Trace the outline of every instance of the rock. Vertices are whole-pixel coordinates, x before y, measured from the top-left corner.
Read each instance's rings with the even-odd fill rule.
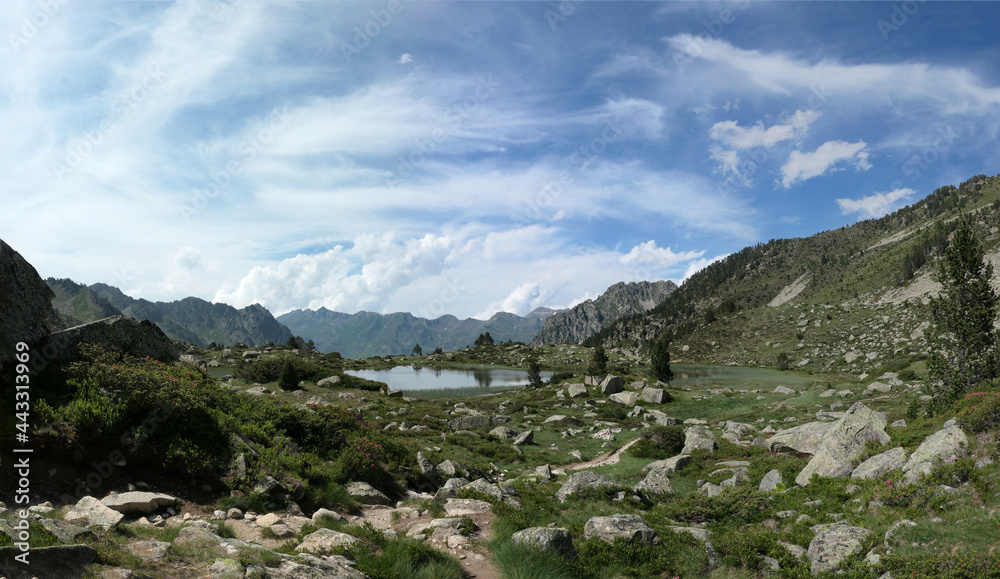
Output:
[[[492,506],[489,502],[472,499],[456,499],[452,498],[446,500],[444,507],[446,516],[449,517],[462,517],[476,515],[480,515],[492,513]]]
[[[873,392],[877,392],[885,394],[890,392],[892,388],[891,385],[878,381],[871,383],[866,389]]]
[[[330,388],[339,387],[341,383],[342,379],[340,375],[334,375],[322,379],[317,382],[317,386],[326,388]]]
[[[759,484],[759,490],[763,492],[769,492],[773,491],[781,484],[783,484],[783,478],[779,470],[774,469],[766,473]]]
[[[855,468],[851,475],[851,479],[867,479],[880,478],[887,473],[895,469],[903,467],[907,461],[906,450],[900,447],[896,447],[880,454],[871,457],[860,464]]]
[[[36,269],[17,252],[0,239],[0,367],[7,365],[14,360],[15,346],[19,340],[35,345],[46,336],[66,327],[50,303],[57,296],[38,274]],[[37,354],[34,350],[31,356],[32,361],[36,361]]]
[[[825,571],[835,570],[845,558],[861,550],[866,539],[873,533],[869,530],[861,527],[853,527],[835,524],[818,532],[811,542],[807,551],[807,556],[811,564],[811,571],[814,576]]]
[[[597,488],[615,486],[615,484],[601,475],[588,470],[583,470],[570,475],[556,494],[560,502],[565,502],[567,498],[585,489]]]
[[[134,491],[109,495],[101,500],[104,505],[121,513],[136,513],[149,514],[175,503],[177,499],[172,496],[160,493]]]
[[[643,467],[643,471],[654,470],[652,469],[662,468],[666,469],[666,474],[672,474],[684,466],[690,463],[693,458],[689,455],[681,454],[670,458],[657,461],[650,463]]]
[[[896,546],[895,543],[890,542],[896,530],[903,526],[912,527],[918,526],[915,522],[907,519],[903,519],[893,524],[884,535],[883,545],[887,553],[891,552],[892,548]]]
[[[120,513],[111,509],[94,497],[85,496],[68,511],[62,519],[68,523],[82,525],[88,527],[96,527],[107,530],[118,525],[125,516]]]
[[[824,443],[806,466],[795,479],[797,485],[806,486],[814,473],[821,476],[841,478],[849,476],[853,470],[852,463],[864,450],[867,441],[874,440],[885,446],[890,440],[884,429],[887,423],[884,414],[872,411],[859,401],[850,407],[843,418],[832,423],[828,431]]]
[[[564,415],[554,414],[545,419],[542,424],[549,423],[560,422],[568,418]]]
[[[646,387],[641,391],[640,398],[642,401],[650,404],[663,404],[670,401],[671,399],[670,395],[665,390],[658,388]]]
[[[592,386],[596,386],[600,385],[602,379],[598,376],[588,376],[590,375],[584,377],[585,383],[584,381],[585,385]]]
[[[711,498],[718,495],[723,493],[724,491],[723,487],[714,484],[709,482],[705,482],[699,489],[700,492]]]
[[[827,433],[835,423],[811,422],[802,425],[778,432],[768,440],[772,454],[790,454],[801,457],[808,457],[814,455],[825,441]],[[765,427],[764,432],[768,431]]]
[[[786,395],[796,395],[797,391],[782,385],[778,385],[773,391],[773,393],[781,394]]]
[[[602,381],[599,386],[602,394],[609,395],[622,392],[624,389],[624,381],[621,377],[609,374]]]
[[[550,465],[546,464],[535,468],[534,475],[545,480],[550,480],[553,478],[553,474],[552,469]]]
[[[731,488],[750,481],[749,470],[745,467],[738,467],[733,470],[733,474],[731,478],[725,480],[720,483],[722,487],[727,487]]]
[[[717,448],[716,437],[707,427],[697,425],[688,427],[685,431],[685,444],[681,453],[690,455],[693,451],[701,449],[713,451]]]
[[[83,576],[86,569],[97,556],[97,551],[86,545],[59,545],[61,546],[36,547],[30,548],[30,565],[25,565],[13,558],[23,553],[16,547],[0,547],[0,573],[7,579],[25,579],[42,578],[77,579]]]
[[[452,478],[457,474],[457,470],[453,462],[449,460],[444,460],[435,467],[438,474],[445,478]]]
[[[497,438],[504,440],[515,438],[520,433],[506,426],[500,426],[490,431],[489,434]]]
[[[659,544],[659,538],[655,530],[651,529],[642,518],[637,515],[618,514],[604,517],[593,517],[586,522],[584,530],[584,540],[596,538],[611,543],[617,538],[624,538],[632,542],[638,542],[650,544]]]
[[[619,392],[608,396],[608,400],[627,406],[634,406],[640,397],[635,392]]]
[[[392,501],[383,493],[365,482],[351,482],[344,485],[345,490],[356,500],[361,504],[376,505],[392,505]]]
[[[492,417],[481,415],[466,415],[454,419],[449,422],[449,426],[454,430],[478,430],[488,428],[492,425]]]
[[[533,430],[529,429],[522,432],[515,437],[512,443],[515,446],[521,446],[533,443]]]
[[[429,478],[434,477],[436,473],[436,468],[434,464],[425,457],[421,451],[417,451],[416,455],[417,465],[422,475]]]
[[[902,468],[906,475],[906,481],[913,482],[922,475],[929,473],[933,468],[953,458],[965,456],[969,440],[958,425],[951,425],[930,435],[917,449]]]
[[[839,397],[845,397],[852,396],[854,392],[848,389],[844,389],[837,392],[836,395]]]
[[[507,487],[512,491],[507,493],[507,490],[503,489],[496,485],[488,482],[484,479],[480,478],[462,487],[478,491],[490,496],[497,500],[501,500],[517,509],[521,509],[521,504],[514,497],[513,491],[512,487]]]
[[[343,522],[347,520],[344,517],[337,513],[331,510],[325,508],[321,508],[314,512],[311,518],[312,523],[315,524],[319,522],[321,518],[327,517],[337,522]]]
[[[283,522],[282,518],[275,513],[269,513],[262,516],[256,518],[254,522],[260,527],[269,527],[276,524]]]
[[[305,553],[301,553],[294,558],[284,558],[279,567],[269,567],[266,572],[269,579],[367,579],[367,576],[351,567],[353,562],[342,556],[325,556],[321,558]]]
[[[575,398],[587,395],[587,387],[583,384],[570,384],[567,389],[567,396],[570,398]]]
[[[161,541],[149,540],[129,544],[128,549],[132,554],[146,561],[157,561],[162,559],[166,556],[170,543]]]
[[[514,543],[535,549],[556,553],[575,561],[578,557],[573,545],[569,530],[565,528],[551,527],[532,527],[514,533],[511,538]]]
[[[610,442],[615,440],[615,434],[614,430],[609,428],[605,428],[591,435],[591,438],[596,439],[602,440]],[[622,429],[614,429],[619,431]]]
[[[634,487],[634,491],[655,495],[673,495],[674,491],[671,486],[668,477],[673,471],[663,467],[654,469],[650,470],[646,477]]]
[[[905,420],[903,419],[898,419],[890,424],[891,427],[896,428],[905,428],[907,425]]]
[[[312,553],[323,553],[331,550],[337,547],[350,547],[360,543],[361,541],[350,535],[324,528],[316,531],[304,537],[302,543],[296,547],[296,551],[304,551]]]
[[[76,543],[78,538],[83,539],[96,539],[97,537],[94,532],[86,528],[56,519],[41,518],[38,522],[47,530],[57,537],[59,541],[65,544],[71,544]]]
[[[226,519],[240,520],[244,518],[243,512],[238,508],[233,507],[228,510],[226,514]]]

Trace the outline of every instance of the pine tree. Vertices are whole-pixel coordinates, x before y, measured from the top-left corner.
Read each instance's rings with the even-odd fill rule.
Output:
[[[422,354],[422,349],[418,342],[414,347],[412,351],[412,355],[417,356],[421,356]]]
[[[538,388],[543,385],[540,373],[541,368],[539,363],[536,359],[532,358],[528,360],[528,367],[527,371],[529,383],[532,388]]]
[[[600,375],[606,372],[608,360],[608,357],[603,346],[598,344],[594,349],[588,371],[590,375],[595,376]]]
[[[673,379],[673,374],[670,366],[669,341],[668,337],[664,336],[654,341],[650,348],[651,366],[653,377],[660,382],[669,382]]]
[[[940,264],[937,279],[942,286],[940,295],[931,299],[932,327],[929,338],[931,353],[928,363],[936,409],[940,411],[962,396],[974,385],[996,378],[998,374],[997,332],[993,326],[1000,300],[990,284],[993,272],[992,264],[984,261],[984,250],[968,222],[962,222],[957,228]]]

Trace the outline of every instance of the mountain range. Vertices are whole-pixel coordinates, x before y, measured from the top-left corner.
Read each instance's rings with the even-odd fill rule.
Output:
[[[497,313],[485,321],[472,318],[461,320],[451,314],[432,319],[418,318],[409,313],[379,314],[365,311],[354,314],[346,314],[321,308],[317,310],[296,310],[278,316],[277,320],[291,329],[293,333],[314,340],[318,349],[324,352],[336,351],[348,358],[360,358],[374,355],[409,354],[418,343],[425,353],[437,347],[447,350],[461,349],[472,345],[480,334],[488,333],[497,342],[510,340],[527,343],[539,332],[545,321],[558,311],[548,308],[537,308],[523,317],[504,312]]]
[[[566,311],[558,312],[547,318],[542,328],[534,337],[531,343],[535,345],[542,345],[572,342],[578,343],[600,331],[613,322],[623,317],[646,312],[660,303],[679,287],[671,281],[642,282],[619,282],[611,286],[595,300],[587,300]]]

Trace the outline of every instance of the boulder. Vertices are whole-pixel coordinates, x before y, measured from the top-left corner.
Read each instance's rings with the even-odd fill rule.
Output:
[[[667,476],[673,472],[665,467],[662,467],[650,470],[646,477],[634,487],[634,491],[655,495],[673,495],[674,491]]]
[[[872,392],[877,392],[885,394],[891,392],[892,386],[888,384],[882,382],[876,381],[869,385],[866,389]]]
[[[25,579],[44,578],[77,579],[82,577],[87,567],[94,561],[98,554],[96,550],[86,545],[59,545],[61,546],[35,547],[30,549],[29,565],[25,565],[13,558],[24,553],[17,547],[0,547],[0,573],[7,579]]]
[[[852,463],[864,450],[866,442],[874,440],[885,446],[889,441],[889,436],[884,431],[887,422],[884,414],[870,410],[867,406],[859,402],[852,405],[842,418],[832,423],[824,442],[810,461],[797,477],[795,482],[801,486],[807,486],[812,475],[817,474],[821,476],[841,478],[849,476],[853,470]]]
[[[392,501],[383,493],[365,482],[351,482],[344,485],[345,490],[358,502],[362,504],[377,505],[392,505]]]
[[[640,398],[643,402],[651,404],[662,404],[670,401],[671,399],[670,395],[663,389],[658,388],[646,387],[641,391]]]
[[[457,474],[457,470],[453,462],[449,460],[445,460],[435,466],[436,472],[445,478],[452,478]]]
[[[342,379],[340,375],[334,375],[322,379],[317,382],[317,386],[327,388],[332,388],[339,387],[341,383]]]
[[[759,490],[763,492],[770,492],[775,490],[778,486],[784,482],[783,478],[779,470],[774,469],[766,473],[759,484]]]
[[[96,527],[107,530],[118,525],[125,516],[120,513],[106,506],[99,500],[90,496],[86,496],[81,499],[67,512],[63,518],[67,523],[82,525],[88,527]]]
[[[160,541],[150,540],[140,541],[128,545],[129,552],[141,559],[148,561],[157,561],[163,559],[166,555],[171,543]]]
[[[436,468],[434,464],[423,455],[422,451],[417,451],[416,455],[417,465],[422,475],[430,478],[435,476],[436,472]]]
[[[693,458],[689,455],[681,454],[670,458],[652,462],[643,467],[643,471],[654,470],[652,469],[662,468],[666,469],[667,474],[672,474],[684,466],[690,463]]]
[[[621,377],[609,374],[604,378],[600,384],[600,389],[602,394],[609,395],[621,392],[624,390],[624,381]]]
[[[719,483],[723,487],[727,487],[731,488],[750,481],[749,470],[745,467],[739,467],[734,469],[731,477]]]
[[[490,431],[489,434],[495,437],[500,439],[505,440],[516,438],[519,433],[516,431],[506,426],[499,426]]]
[[[657,532],[649,527],[645,521],[637,515],[618,514],[604,517],[593,517],[586,522],[584,530],[584,540],[596,538],[611,543],[617,538],[624,538],[629,541],[653,544],[659,543],[659,538]]]
[[[920,476],[928,473],[935,467],[954,458],[965,456],[969,440],[959,426],[953,424],[929,436],[917,449],[902,468],[906,475],[906,480],[910,482],[917,480]]]
[[[872,534],[870,530],[860,527],[853,527],[842,524],[824,525],[811,541],[806,554],[811,564],[811,571],[813,575],[828,571],[834,570],[849,556],[860,551],[863,547],[865,542]]]
[[[161,493],[136,491],[109,495],[101,500],[104,505],[121,513],[135,513],[150,514],[164,507],[170,506],[177,501],[175,497]]]
[[[529,429],[522,432],[516,436],[512,442],[513,446],[521,446],[533,443],[533,430]]]
[[[350,547],[360,543],[360,540],[350,535],[324,528],[316,531],[306,536],[300,545],[296,547],[296,551],[304,551],[312,553],[322,553],[338,547]]]
[[[570,398],[575,398],[587,395],[587,389],[585,385],[577,383],[578,384],[570,384],[567,389],[567,396]]]
[[[482,415],[466,415],[454,419],[449,422],[449,426],[454,430],[476,430],[488,428],[492,425],[492,421],[491,417]]]
[[[318,557],[305,553],[301,553],[295,557],[283,559],[279,567],[267,568],[267,577],[274,579],[368,579],[366,575],[352,568],[353,562],[342,556],[330,556]]]
[[[819,422],[812,422],[778,432],[768,440],[772,454],[790,454],[801,457],[808,457],[814,455],[823,443],[833,423]]]
[[[713,451],[717,448],[716,437],[707,427],[696,425],[688,427],[685,431],[685,445],[680,453],[690,455],[693,451],[701,449]]]
[[[51,360],[75,360],[78,355],[78,345],[82,343],[99,343],[107,349],[120,351],[138,358],[150,357],[165,363],[172,363],[179,360],[179,353],[175,345],[159,327],[149,320],[138,321],[123,315],[116,315],[54,333],[44,339],[40,349],[59,352]]]
[[[575,561],[578,557],[573,545],[570,532],[567,528],[549,527],[532,527],[514,533],[511,538],[513,543],[535,549],[556,553]]]
[[[619,392],[608,396],[608,400],[627,406],[634,406],[640,397],[635,392]]]
[[[601,475],[588,470],[584,470],[570,475],[557,492],[556,495],[560,502],[565,502],[567,498],[585,489],[615,486],[615,484]]]
[[[472,499],[460,499],[450,498],[445,501],[444,509],[446,517],[463,517],[477,515],[484,515],[492,513],[492,507],[491,503],[485,501]]]
[[[773,391],[773,393],[781,394],[786,395],[793,395],[797,394],[797,391],[782,385],[778,385]]]
[[[853,471],[851,475],[851,479],[869,479],[878,478],[895,469],[903,467],[907,461],[906,451],[901,447],[897,447],[869,458],[857,466]]]
[[[38,521],[43,527],[54,535],[64,544],[71,544],[76,543],[78,538],[89,539],[96,539],[97,537],[95,533],[89,529],[60,520],[54,519],[41,518]]]
[[[320,508],[314,512],[311,518],[312,523],[315,524],[325,517],[330,518],[337,522],[343,522],[347,520],[341,515],[331,510],[324,508]]]

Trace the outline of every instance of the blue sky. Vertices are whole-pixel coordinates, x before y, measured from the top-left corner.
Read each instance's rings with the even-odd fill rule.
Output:
[[[0,141],[0,236],[48,276],[109,283],[136,297],[167,301],[192,295],[241,307],[258,301],[276,314],[302,307],[485,317],[499,310],[524,314],[536,306],[568,307],[619,281],[683,279],[715,259],[767,239],[804,236],[889,212],[973,175],[998,173],[1000,4],[948,2],[426,2],[396,0],[367,2],[93,2],[38,0],[8,3],[0,22],[0,122],[6,137]]]

